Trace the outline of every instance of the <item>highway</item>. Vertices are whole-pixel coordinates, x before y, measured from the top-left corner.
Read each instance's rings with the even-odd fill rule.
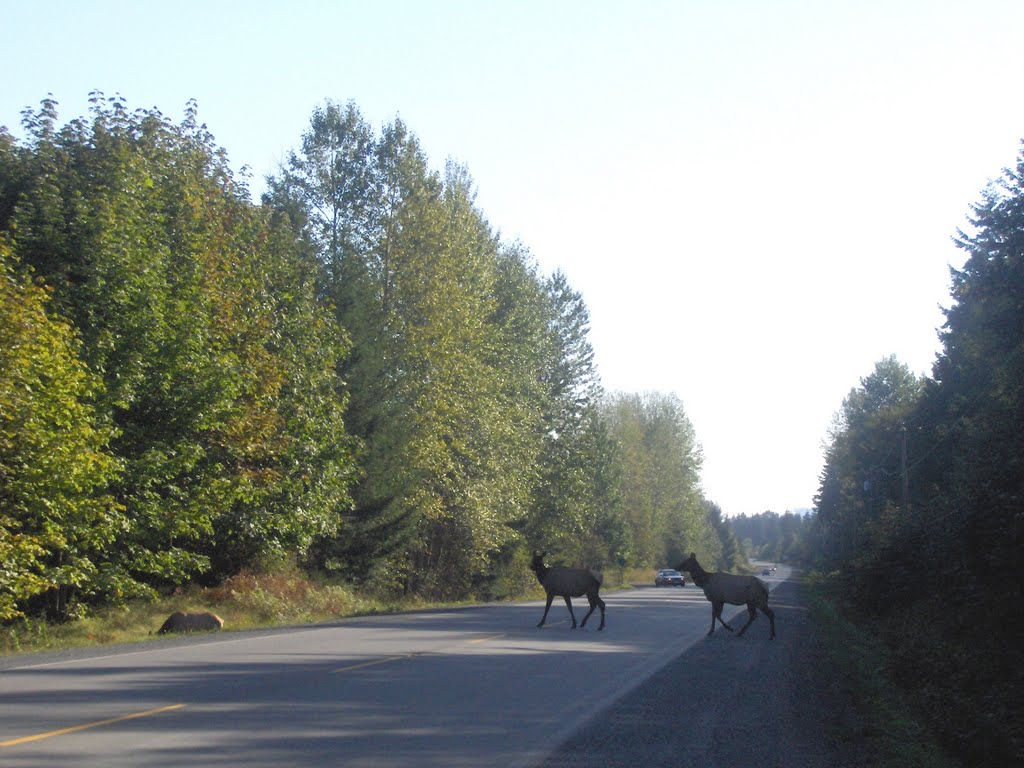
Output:
[[[586,629],[572,631],[563,602],[554,603],[545,628],[535,628],[544,607],[541,602],[514,603],[341,620],[336,623],[284,630],[203,635],[176,644],[144,643],[114,654],[100,649],[90,658],[63,661],[48,654],[5,659],[0,681],[0,765],[10,768],[153,766],[369,766],[391,768],[410,766],[532,766],[588,721],[702,638],[710,625],[710,607],[700,590],[689,584],[684,588],[640,588],[606,593],[607,628],[598,633],[594,616]],[[762,616],[739,642],[768,643],[768,623]],[[786,577],[782,567],[768,581],[770,586]],[[727,606],[726,620],[745,609]]]

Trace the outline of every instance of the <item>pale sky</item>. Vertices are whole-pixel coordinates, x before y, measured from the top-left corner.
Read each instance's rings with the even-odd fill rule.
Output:
[[[252,168],[254,191],[301,138],[314,108],[325,100],[354,101],[376,129],[399,114],[416,134],[436,170],[450,157],[465,164],[478,185],[477,203],[496,230],[527,245],[546,273],[561,268],[589,306],[599,371],[607,390],[674,392],[682,401],[704,451],[703,490],[728,515],[810,507],[818,485],[827,430],[845,395],[891,353],[919,374],[929,374],[949,293],[949,267],[964,263],[952,240],[986,183],[1015,162],[1023,133],[1024,1],[678,0],[674,2],[533,2],[529,0],[289,2],[120,2],[0,0],[4,45],[0,47],[0,123],[20,137],[20,112],[53,93],[63,122],[86,114],[89,91],[123,95],[132,109],[154,107],[178,121],[189,98],[235,166]]]

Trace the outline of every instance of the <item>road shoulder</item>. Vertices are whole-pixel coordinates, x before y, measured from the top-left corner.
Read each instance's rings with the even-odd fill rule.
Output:
[[[768,640],[768,621],[761,615],[742,639],[720,629],[683,653],[638,687],[598,715],[539,764],[539,768],[565,768],[674,765],[725,768],[748,765],[794,768],[833,768],[864,764],[859,744],[844,740],[844,734],[857,730],[854,706],[834,683],[826,655],[809,616],[800,579],[795,576],[773,588],[770,603],[776,615],[777,640]],[[747,617],[743,611],[731,623],[740,628]]]

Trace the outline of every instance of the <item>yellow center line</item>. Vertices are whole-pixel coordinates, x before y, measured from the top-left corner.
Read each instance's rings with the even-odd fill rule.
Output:
[[[505,633],[499,633],[474,639],[467,641],[471,644],[476,644],[503,637],[505,636]]]
[[[0,747],[9,747],[85,730],[158,714],[184,708],[187,704],[175,704],[158,708],[56,730],[8,740],[0,742]],[[384,657],[334,669],[331,673],[343,673],[381,664],[412,658],[422,655],[426,652],[413,652],[406,654]],[[468,640],[468,644],[477,644],[503,637],[506,633],[498,633]]]
[[[407,659],[422,655],[425,652],[412,652],[412,653],[380,658],[347,666],[332,670],[332,673],[341,673],[390,662]]]
[[[126,715],[109,719],[22,737],[0,742],[0,747],[9,747],[36,741],[98,727],[184,708],[187,704],[175,704]]]
[[[331,670],[331,674],[347,672],[382,664],[413,658],[424,655],[428,652],[422,651],[416,651],[410,653],[379,658],[346,666]],[[498,633],[466,641],[470,644],[476,644],[503,637],[506,633]]]

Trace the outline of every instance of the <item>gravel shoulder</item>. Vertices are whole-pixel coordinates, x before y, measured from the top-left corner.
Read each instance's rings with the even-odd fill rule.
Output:
[[[721,629],[703,639],[638,687],[598,715],[539,764],[539,768],[670,766],[710,768],[740,768],[744,766],[800,768],[833,768],[866,764],[862,746],[847,736],[859,730],[858,718],[850,700],[838,687],[806,606],[799,576],[795,576],[773,588],[769,602],[776,615],[777,640],[768,640],[768,621],[761,615],[742,638]],[[746,620],[745,610],[730,622],[737,630]]]

